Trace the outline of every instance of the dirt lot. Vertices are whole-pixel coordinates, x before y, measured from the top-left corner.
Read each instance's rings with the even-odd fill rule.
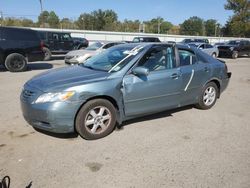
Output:
[[[54,60],[46,63],[42,62],[30,64],[30,71],[19,73],[13,73],[7,72],[0,68],[0,179],[5,175],[10,175],[12,188],[21,188],[30,185],[37,188],[88,187],[94,188],[99,187],[115,188],[120,187],[184,187],[191,188],[195,187],[202,188],[215,187],[250,188],[250,58],[240,58],[236,60],[226,59],[229,69],[233,74],[229,87],[211,110],[203,111],[190,107],[162,113],[138,119],[124,123],[122,129],[114,131],[111,135],[97,141],[87,141],[74,135],[49,135],[36,131],[24,121],[20,110],[19,97],[23,84],[34,75],[52,68],[64,66],[63,60]]]

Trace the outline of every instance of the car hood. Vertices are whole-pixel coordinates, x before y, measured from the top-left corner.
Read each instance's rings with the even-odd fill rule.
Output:
[[[81,85],[92,82],[106,79],[107,77],[110,73],[102,71],[89,69],[82,66],[73,66],[56,69],[45,72],[34,77],[29,81],[26,84],[30,86],[40,90],[44,92],[48,92],[61,90],[66,89],[70,87]]]
[[[93,55],[97,53],[97,51],[87,50],[74,50],[69,52],[65,55],[68,56],[77,56],[75,55],[82,56],[88,54]]]

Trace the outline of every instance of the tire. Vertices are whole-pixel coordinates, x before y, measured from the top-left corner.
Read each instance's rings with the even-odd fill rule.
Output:
[[[216,53],[212,53],[212,57],[214,58],[218,57],[216,55]]]
[[[4,66],[7,67],[5,68],[11,72],[21,72],[26,70],[27,68],[27,62],[26,58],[22,55],[18,53],[13,53],[9,55],[8,55],[5,61],[5,62]]]
[[[107,100],[103,99],[94,99],[84,104],[78,113],[76,118],[75,125],[76,130],[81,137],[88,140],[93,140],[97,139],[102,138],[108,135],[114,130],[116,123],[116,110],[112,103]]]
[[[209,109],[213,106],[214,106],[218,97],[219,93],[217,85],[213,82],[208,82],[210,83],[206,84],[202,91],[200,96],[199,99],[198,104],[196,106],[197,108],[205,110]],[[208,99],[205,99],[206,98]]]
[[[237,51],[234,51],[232,55],[233,60],[234,59],[238,58],[239,55]]]
[[[50,60],[52,55],[50,50],[48,48],[44,47],[43,50],[43,51],[45,54],[44,60],[47,61],[49,61]]]

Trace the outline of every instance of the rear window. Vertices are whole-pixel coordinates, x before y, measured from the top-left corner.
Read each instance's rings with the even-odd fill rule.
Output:
[[[180,66],[192,65],[196,63],[197,62],[197,58],[194,52],[188,50],[182,49],[177,50],[179,51]]]
[[[28,41],[38,41],[39,39],[37,34],[36,31],[25,29],[8,28],[4,28],[3,32],[2,35],[3,33],[3,38],[7,40]]]

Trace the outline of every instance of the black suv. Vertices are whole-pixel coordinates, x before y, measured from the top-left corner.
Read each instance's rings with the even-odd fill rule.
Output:
[[[70,35],[70,33],[62,32],[41,31],[38,31],[40,38],[43,42],[43,48],[45,55],[44,61],[45,60],[50,60],[53,53],[54,54],[65,54],[70,51],[74,49],[74,42]]]
[[[220,45],[217,47],[219,50],[219,57],[233,57],[231,58],[235,59],[242,55],[246,55],[250,56],[250,41],[246,40],[231,40],[224,45]]]
[[[131,41],[136,43],[139,42],[162,42],[158,39],[160,38],[154,37],[134,37],[133,41]]]
[[[14,72],[20,72],[26,70],[27,66],[27,61],[31,62],[32,61],[40,61],[44,59],[44,54],[42,50],[41,41],[38,36],[37,32],[33,30],[13,27],[0,27],[0,64],[4,65],[9,71]]]

